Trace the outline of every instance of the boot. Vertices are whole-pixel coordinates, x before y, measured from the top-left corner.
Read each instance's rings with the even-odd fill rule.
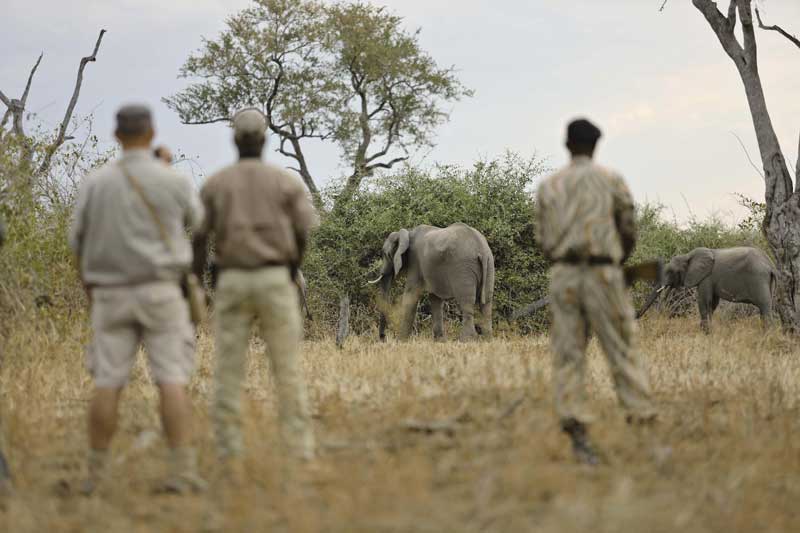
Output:
[[[1,499],[11,494],[13,489],[11,477],[9,469],[6,461],[4,456],[0,452],[0,499]]]
[[[156,489],[156,493],[178,494],[201,493],[207,489],[207,483],[197,474],[197,461],[196,450],[191,447],[178,447],[170,450],[169,461],[169,468],[170,472],[167,478],[161,486]]]
[[[95,492],[106,476],[106,472],[108,459],[108,450],[90,449],[88,456],[88,477],[82,484],[79,490],[83,496],[91,496]]]
[[[578,420],[570,418],[562,421],[562,429],[571,439],[573,450],[576,460],[580,463],[592,466],[599,464],[600,459],[593,447],[587,433],[586,426]]]

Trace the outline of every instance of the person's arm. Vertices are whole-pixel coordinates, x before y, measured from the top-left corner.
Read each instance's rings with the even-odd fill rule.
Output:
[[[73,254],[73,263],[80,279],[89,302],[91,305],[91,291],[89,286],[85,280],[82,268],[82,259],[85,233],[86,229],[86,220],[90,195],[90,181],[88,177],[84,181],[79,190],[68,232],[68,244]]]
[[[549,218],[548,216],[544,185],[540,185],[537,194],[537,198],[535,206],[535,212],[536,216],[535,225],[535,238],[543,255],[547,261],[551,261],[551,252],[548,238],[549,230],[547,225]]]
[[[211,196],[206,188],[204,188],[197,200],[203,215],[199,223],[194,228],[192,239],[193,257],[193,271],[202,281],[208,260],[208,247],[209,235],[213,229],[214,211]]]
[[[615,222],[622,246],[623,250],[623,264],[630,256],[634,250],[637,238],[635,218],[635,209],[633,199],[630,191],[621,176],[616,176],[614,182],[614,210]]]

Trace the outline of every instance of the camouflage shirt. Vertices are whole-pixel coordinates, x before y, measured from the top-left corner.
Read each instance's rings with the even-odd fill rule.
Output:
[[[568,258],[587,259],[591,257],[609,258],[616,263],[622,263],[632,251],[635,241],[634,207],[632,197],[623,179],[619,174],[595,164],[588,156],[576,156],[570,164],[545,180],[538,188],[536,237],[545,256],[554,262]]]

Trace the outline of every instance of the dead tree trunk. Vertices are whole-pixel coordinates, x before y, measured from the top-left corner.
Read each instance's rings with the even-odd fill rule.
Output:
[[[743,83],[753,122],[765,175],[765,190],[766,213],[763,230],[775,258],[780,275],[780,282],[776,296],[776,308],[785,330],[800,334],[800,329],[795,302],[795,295],[800,277],[800,199],[795,189],[769,114],[758,69],[756,41],[753,20],[751,0],[731,0],[726,17],[721,13],[713,0],[692,0],[694,6],[703,14],[726,52],[736,66]],[[738,41],[734,33],[738,14],[742,28],[742,44]]]

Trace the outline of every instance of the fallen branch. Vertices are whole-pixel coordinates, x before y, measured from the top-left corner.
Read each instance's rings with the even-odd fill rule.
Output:
[[[425,421],[413,419],[407,419],[401,424],[404,429],[414,432],[419,432],[428,434],[432,434],[438,432],[443,432],[449,436],[453,436],[458,423],[468,420],[470,417],[466,404],[458,410],[456,414],[442,420]]]

